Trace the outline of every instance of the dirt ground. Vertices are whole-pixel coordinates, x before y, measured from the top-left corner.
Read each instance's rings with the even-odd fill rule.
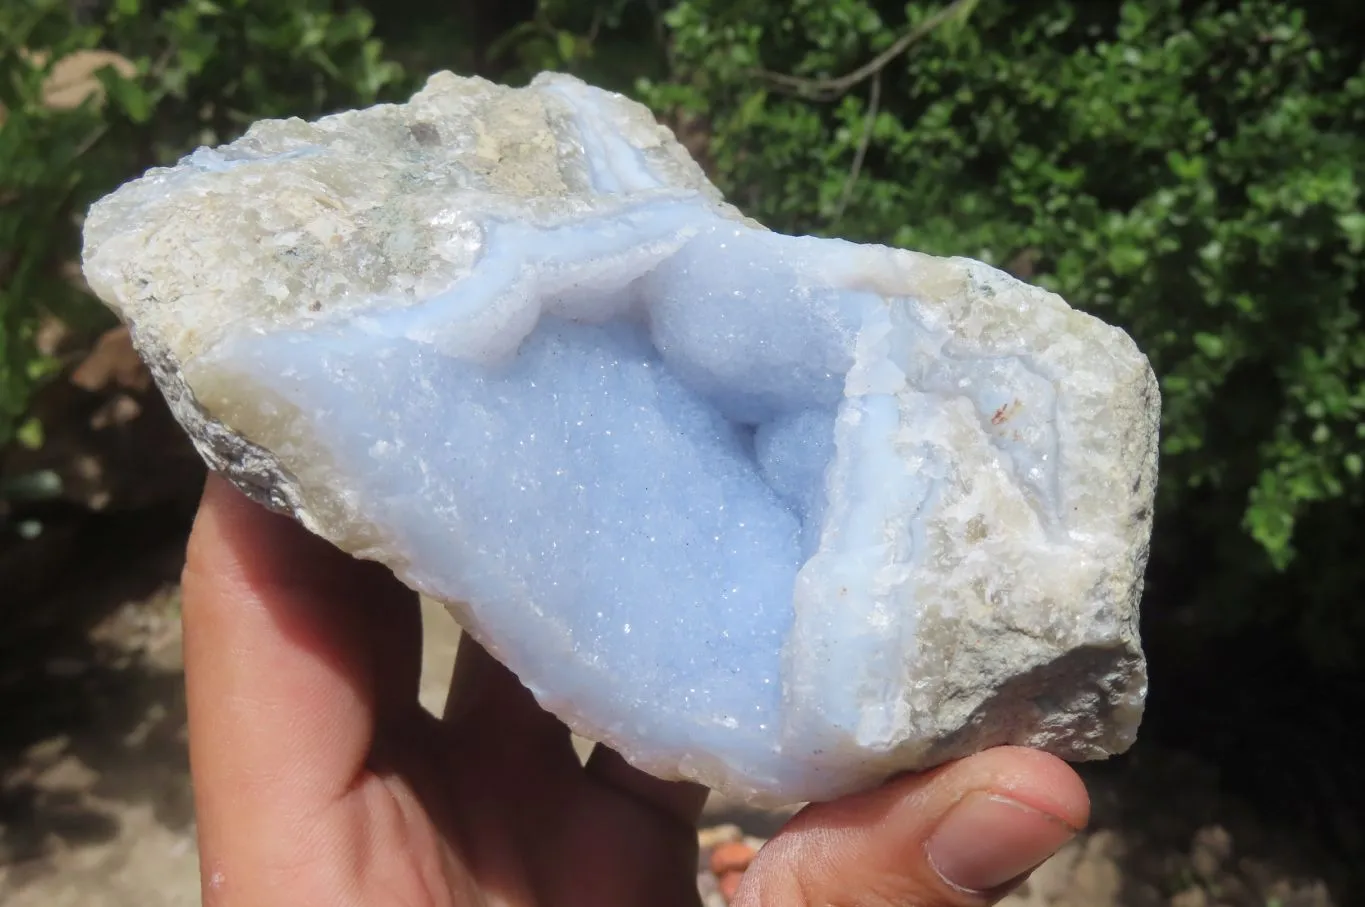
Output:
[[[7,631],[0,667],[0,900],[8,907],[184,907],[200,903],[193,809],[187,770],[176,577],[183,540],[175,535],[144,547],[144,566],[131,578],[110,580],[95,569],[89,582],[41,609],[50,626]],[[1084,768],[1095,802],[1093,827],[1040,870],[1007,904],[1022,907],[1350,907],[1341,887],[1342,867],[1321,843],[1291,828],[1282,828],[1221,786],[1219,768],[1188,754],[1143,743],[1123,759]],[[747,837],[754,846],[773,834],[783,818],[715,800],[707,808],[699,881],[707,907],[725,904],[707,868],[711,845]],[[439,709],[458,639],[458,628],[440,608],[429,606],[422,697],[428,708]]]

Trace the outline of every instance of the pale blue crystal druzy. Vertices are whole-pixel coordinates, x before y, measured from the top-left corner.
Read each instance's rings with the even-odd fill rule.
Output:
[[[819,734],[801,752],[781,743],[784,645],[792,630],[796,575],[823,541],[855,587],[877,573],[878,535],[887,507],[903,512],[909,548],[900,564],[913,572],[921,550],[913,517],[937,492],[940,453],[926,447],[924,464],[910,471],[883,438],[899,431],[898,377],[887,392],[844,397],[857,337],[890,312],[882,296],[828,286],[821,271],[841,253],[840,243],[788,237],[725,221],[701,205],[669,201],[644,205],[621,216],[546,230],[492,224],[483,266],[465,284],[413,306],[332,325],[231,337],[197,360],[192,369],[238,375],[308,416],[307,435],[326,452],[337,483],[408,563],[406,580],[447,600],[461,600],[544,703],[597,704],[592,722],[613,738],[640,739],[663,751],[715,753],[754,787],[819,791]],[[1050,405],[1051,386],[1027,370],[993,361],[926,364],[926,382],[977,395],[987,416],[997,400],[1021,394]],[[469,358],[441,351],[444,336],[512,295],[547,310],[511,353],[484,364],[477,334],[449,340]],[[824,719],[856,737],[861,691],[849,681],[867,672],[867,658],[902,658],[903,647],[870,641],[831,650]],[[604,294],[554,293],[581,261],[610,261],[630,275],[641,236],[666,237],[677,249],[642,276]],[[827,473],[835,451],[835,418],[841,403],[865,444],[846,444],[851,504],[836,531],[825,525]],[[1042,472],[1054,438],[1047,429],[1007,454],[1016,473]],[[913,322],[914,302],[905,299],[894,341],[908,355],[917,343],[946,343]],[[1044,482],[1038,500],[1051,519]]]
[[[1127,746],[1146,690],[1133,620],[1150,517],[1156,414],[1149,368],[1125,336],[981,264],[769,232],[740,218],[629,102],[563,77],[539,78],[525,94],[444,76],[404,108],[380,108],[307,124],[284,120],[130,185],[92,211],[86,267],[94,288],[130,319],[170,398],[210,462],[252,490],[272,481],[267,498],[350,551],[388,563],[407,584],[439,599],[558,716],[647,769],[775,803],[825,797],[992,743],[1021,742],[1084,758]]]

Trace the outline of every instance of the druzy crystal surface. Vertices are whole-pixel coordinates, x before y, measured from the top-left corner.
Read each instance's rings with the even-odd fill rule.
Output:
[[[566,76],[544,75],[522,90],[439,73],[412,101],[323,118],[259,122],[241,140],[151,172],[96,205],[87,220],[85,270],[93,289],[126,319],[173,407],[208,462],[249,493],[355,555],[383,562],[413,588],[446,602],[464,626],[570,726],[659,776],[694,780],[768,804],[829,797],[996,743],[1025,743],[1079,760],[1124,750],[1134,738],[1146,688],[1136,620],[1151,520],[1159,400],[1150,367],[1126,334],[980,262],[769,232],[728,206],[672,136],[639,105]]]

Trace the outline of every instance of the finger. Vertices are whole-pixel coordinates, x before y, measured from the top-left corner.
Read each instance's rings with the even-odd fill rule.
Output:
[[[911,905],[915,907],[974,907],[995,903],[1066,842],[1088,821],[1089,802],[1083,784],[1073,770],[1055,757],[1027,749],[1002,746],[924,774],[897,779],[876,790],[804,809],[761,851],[746,874],[734,901],[735,907],[858,907],[862,905]]]
[[[474,736],[487,732],[538,740],[562,738],[567,743],[569,736],[568,729],[550,713],[541,708],[534,696],[511,671],[499,662],[468,633],[461,637],[443,718],[456,734]]]
[[[516,761],[518,770],[526,757],[538,761],[549,758],[576,765],[568,728],[553,715],[541,707],[531,692],[521,683],[513,672],[495,659],[467,632],[460,641],[443,718],[450,738],[464,748],[502,751],[500,758]]]
[[[219,478],[209,480],[191,538],[183,584],[183,611],[191,757],[206,878],[232,865],[246,873],[271,864],[267,851],[300,834],[310,818],[346,793],[362,771],[373,741],[377,703],[408,697],[415,705],[421,641],[407,622],[417,620],[416,599],[380,567],[355,561],[293,523],[248,501]],[[388,664],[407,657],[413,665]]]
[[[522,756],[543,763],[551,759],[559,766],[577,768],[568,727],[539,705],[531,693],[510,670],[498,662],[469,635],[462,637],[444,715],[453,738],[476,744],[481,750],[504,740],[516,750],[503,764],[520,770]],[[668,819],[694,826],[706,798],[705,788],[692,784],[662,781],[636,769],[608,747],[596,745],[585,769],[592,780],[664,814]]]
[[[587,775],[603,786],[616,790],[662,814],[669,819],[688,826],[695,826],[700,816],[707,797],[707,789],[697,784],[674,781],[664,781],[633,767],[614,750],[601,743],[594,748],[585,768]]]
[[[450,798],[465,816],[479,818],[474,825],[454,823],[463,859],[497,903],[529,903],[535,899],[525,871],[529,861],[563,823],[574,782],[580,770],[567,727],[540,707],[531,693],[510,670],[493,658],[468,632],[461,637],[441,725],[449,765],[443,780]]]

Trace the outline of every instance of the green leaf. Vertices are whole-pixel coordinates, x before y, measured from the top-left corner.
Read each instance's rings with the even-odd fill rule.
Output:
[[[113,102],[135,123],[145,123],[150,119],[155,102],[153,96],[135,79],[124,78],[111,68],[106,68],[100,71],[99,76]]]
[[[15,433],[15,440],[22,446],[28,449],[34,450],[41,448],[44,442],[44,433],[42,424],[37,418],[30,418],[21,424]]]
[[[556,34],[556,46],[560,59],[566,63],[572,62],[577,56],[578,45],[576,36],[572,32],[565,30],[559,30]]]
[[[1349,248],[1352,253],[1359,253],[1365,250],[1365,213],[1357,211],[1339,215],[1337,221],[1341,229],[1346,236]]]
[[[1196,332],[1193,337],[1195,345],[1204,355],[1212,359],[1217,359],[1222,357],[1226,351],[1226,345],[1223,337],[1207,332]]]

